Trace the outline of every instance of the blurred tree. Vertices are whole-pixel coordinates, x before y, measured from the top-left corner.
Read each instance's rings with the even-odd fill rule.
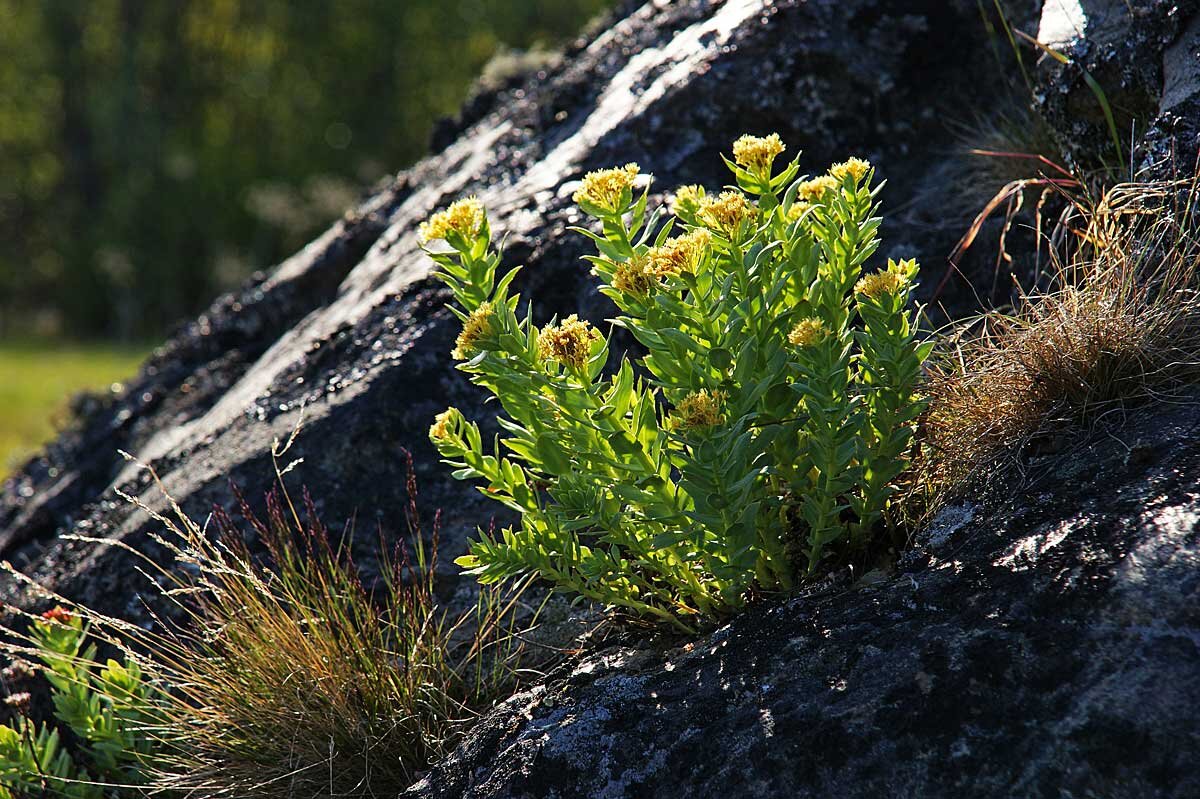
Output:
[[[0,0],[0,335],[48,331],[127,338],[158,334],[166,325],[199,309],[215,292],[286,255],[345,208],[365,185],[422,155],[434,120],[457,109],[474,78],[500,46],[523,48],[560,41],[610,4],[612,0],[349,0],[318,2],[285,0]]]

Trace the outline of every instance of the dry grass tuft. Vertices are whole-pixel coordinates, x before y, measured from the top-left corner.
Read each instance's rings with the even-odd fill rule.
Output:
[[[1050,288],[1024,294],[1011,312],[986,314],[945,335],[940,351],[931,362],[928,384],[930,404],[922,429],[924,455],[917,479],[928,507],[1015,456],[1031,442],[1069,427],[1086,426],[1112,410],[1145,401],[1168,401],[1182,397],[1182,388],[1200,377],[1200,286],[1198,271],[1200,244],[1191,233],[1193,192],[1187,184],[1144,183],[1116,186],[1095,204],[1077,200],[1064,224],[1072,247],[1051,248],[1052,264]]]

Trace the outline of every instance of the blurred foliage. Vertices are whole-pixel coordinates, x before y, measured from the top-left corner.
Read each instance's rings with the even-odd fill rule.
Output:
[[[0,0],[0,335],[43,333],[133,338],[159,334],[167,324],[198,311],[217,291],[284,257],[346,208],[363,187],[423,155],[434,120],[455,112],[476,76],[500,47],[524,49],[558,42],[575,33],[612,0],[350,0],[301,3],[277,0]]]

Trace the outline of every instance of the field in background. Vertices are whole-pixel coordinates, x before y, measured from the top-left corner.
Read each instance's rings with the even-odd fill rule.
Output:
[[[148,352],[147,347],[46,342],[0,342],[0,478],[4,477],[25,458],[31,455],[52,438],[68,417],[68,399],[77,392],[86,389],[102,389],[133,375]]]

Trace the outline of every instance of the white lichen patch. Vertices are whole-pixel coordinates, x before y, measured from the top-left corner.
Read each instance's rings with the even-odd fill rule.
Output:
[[[1086,525],[1088,521],[1087,516],[1066,521],[1016,541],[1003,556],[994,561],[994,565],[1016,571],[1023,571],[1033,567],[1039,560],[1065,540],[1070,534],[1072,530]]]
[[[958,532],[974,520],[978,506],[970,503],[947,506],[938,512],[928,528],[927,539],[929,546],[936,549],[942,547]]]
[[[760,709],[760,724],[765,738],[770,738],[774,736],[775,726],[775,722],[770,710],[767,708]]]
[[[1194,496],[1189,496],[1189,504],[1178,504],[1158,509],[1152,513],[1146,521],[1165,533],[1171,532],[1190,533],[1197,529],[1200,524],[1200,511],[1196,503],[1198,498]]]
[[[1088,22],[1086,13],[1080,0],[1046,0],[1043,6],[1037,37],[1039,43],[1053,49],[1065,48],[1083,36]]]
[[[1123,588],[1143,586],[1157,577],[1163,569],[1200,569],[1200,557],[1186,545],[1187,541],[1200,527],[1200,497],[1192,493],[1182,501],[1177,498],[1169,504],[1151,503],[1151,507],[1143,514],[1140,523],[1149,533],[1123,558],[1116,575],[1117,585]]]

